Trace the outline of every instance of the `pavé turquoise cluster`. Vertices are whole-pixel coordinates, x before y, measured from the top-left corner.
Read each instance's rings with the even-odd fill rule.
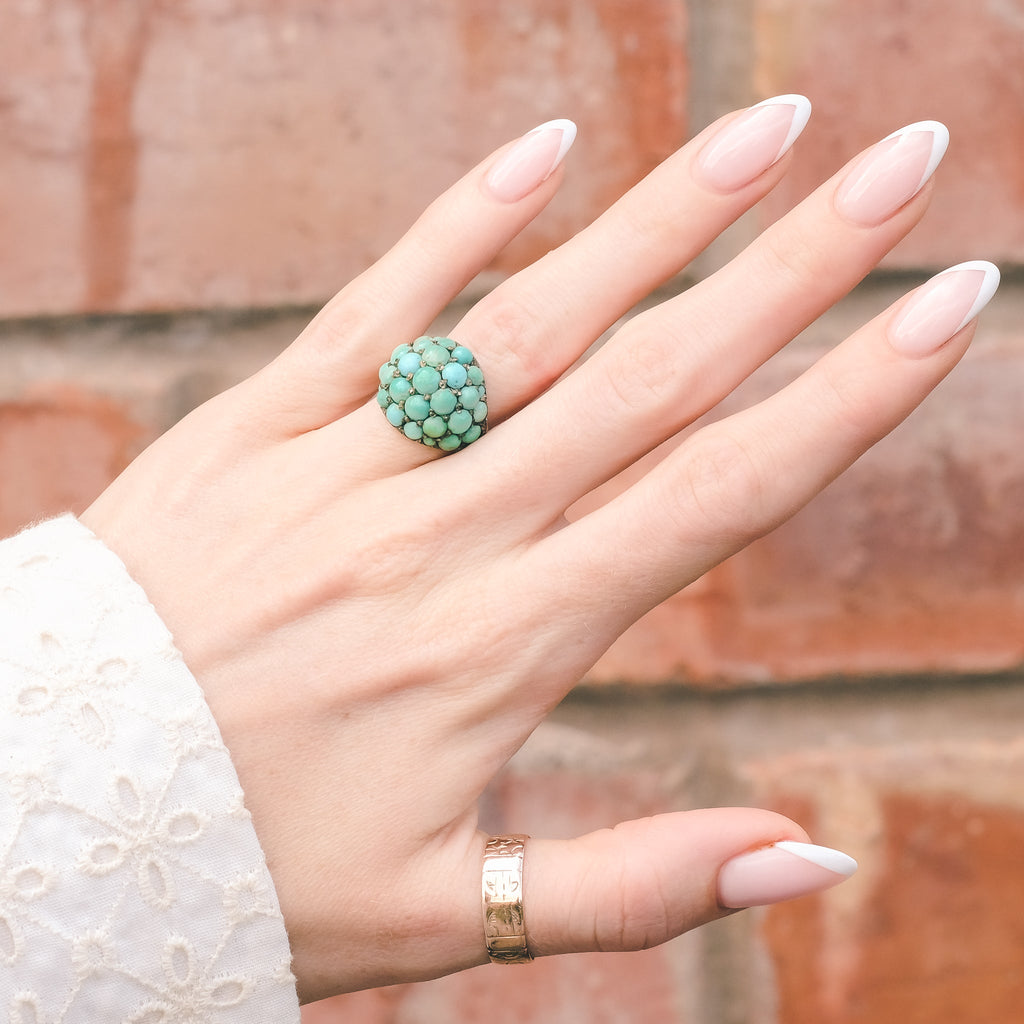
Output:
[[[411,439],[447,453],[454,452],[478,439],[486,429],[487,406],[483,374],[471,351],[453,339],[423,336],[408,344],[399,345],[380,369],[377,401],[389,422]]]

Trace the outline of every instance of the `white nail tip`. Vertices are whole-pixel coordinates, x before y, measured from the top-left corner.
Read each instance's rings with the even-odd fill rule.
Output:
[[[553,119],[538,126],[527,134],[533,135],[548,130],[559,130],[562,134],[560,146],[552,167],[552,172],[560,164],[575,141],[578,126],[570,119]]]
[[[948,129],[944,124],[938,121],[928,120],[914,123],[904,127],[890,134],[884,141],[908,136],[915,133],[932,133],[932,147],[928,162],[917,187],[919,191],[933,174],[942,160],[949,145],[950,137]]]
[[[975,300],[969,310],[953,333],[956,334],[979,314],[991,300],[999,286],[1001,277],[998,267],[991,262],[978,260],[964,262],[941,272],[939,276],[943,276],[962,271],[970,271],[981,272],[984,276]]]
[[[855,873],[858,866],[856,860],[846,854],[831,848],[810,844],[791,841],[781,841],[774,844],[775,847],[845,877],[849,877]]]
[[[811,115],[812,109],[811,102],[807,97],[800,94],[784,94],[761,101],[754,107],[761,107],[775,105],[789,105],[795,108],[789,131],[773,162],[777,161],[791,148],[806,126]]]

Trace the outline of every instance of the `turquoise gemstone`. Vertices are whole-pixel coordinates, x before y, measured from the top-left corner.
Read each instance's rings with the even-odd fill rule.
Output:
[[[421,336],[411,343],[397,346],[392,353],[391,360],[380,368],[377,402],[390,422],[410,439],[447,453],[455,451],[479,438],[486,430],[487,407],[483,373],[469,349],[452,339]]]
[[[419,394],[429,396],[439,387],[441,379],[440,373],[435,369],[431,367],[422,367],[413,375],[412,382],[412,386]]]
[[[422,426],[424,434],[431,438],[441,438],[447,431],[447,424],[445,420],[438,416],[432,416],[425,420]]]
[[[431,403],[423,396],[414,394],[407,399],[404,406],[405,416],[409,419],[415,421],[421,421],[425,419],[430,415],[431,409]]]
[[[422,354],[422,361],[428,365],[438,368],[443,367],[449,360],[449,353],[443,346],[435,344],[425,348]]]
[[[397,359],[397,365],[398,373],[404,376],[410,376],[416,372],[421,366],[421,357],[416,353],[409,351]]]
[[[460,389],[466,384],[468,377],[466,369],[463,365],[456,362],[449,362],[442,368],[442,376],[445,381],[451,388]]]
[[[412,385],[408,380],[403,377],[398,377],[391,382],[388,388],[388,393],[391,399],[396,402],[402,402],[406,400],[412,392]]]
[[[455,410],[457,405],[457,399],[454,393],[450,390],[446,389],[435,391],[430,400],[430,409],[435,413],[442,416],[447,416]]]
[[[473,413],[468,410],[463,409],[452,413],[448,418],[448,426],[450,431],[454,434],[463,435],[473,424]]]

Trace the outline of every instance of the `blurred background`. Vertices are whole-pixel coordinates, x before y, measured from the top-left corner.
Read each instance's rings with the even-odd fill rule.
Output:
[[[711,271],[863,147],[907,123],[929,117],[946,121],[953,137],[927,221],[861,287],[741,388],[725,411],[766,395],[929,273],[969,258],[996,260],[1005,276],[969,356],[924,407],[803,513],[648,616],[617,644],[516,758],[486,797],[487,827],[564,837],[658,811],[717,804],[759,804],[796,816],[817,840],[858,857],[860,874],[831,893],[731,918],[648,953],[551,959],[523,969],[483,968],[437,982],[349,996],[305,1009],[305,1024],[377,1024],[673,1021],[682,1024],[997,1024],[1021,1021],[1024,1002],[1024,386],[1024,0],[161,0],[6,0],[0,17],[0,533],[62,509],[82,509],[135,454],[192,407],[269,360],[337,288],[383,253],[432,197],[495,147],[552,117],[573,117],[581,129],[559,198],[454,305],[441,330],[494,283],[578,230],[680,143],[721,113],[780,92],[806,92],[816,108],[785,183],[661,294],[680,290]]]

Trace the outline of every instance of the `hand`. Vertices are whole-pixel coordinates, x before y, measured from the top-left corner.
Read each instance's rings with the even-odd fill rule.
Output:
[[[940,125],[924,124],[864,153],[711,278],[630,320],[590,360],[563,376],[599,335],[779,182],[806,111],[801,101],[786,98],[723,118],[657,169],[589,228],[479,302],[450,334],[473,350],[486,374],[491,430],[451,458],[409,440],[387,423],[375,401],[378,368],[394,347],[423,333],[456,294],[551,199],[561,180],[562,129],[537,131],[488,159],[434,203],[391,252],[334,298],[293,345],[260,373],[193,412],[139,458],[82,518],[122,557],[169,626],[204,691],[234,760],[283,906],[302,997],[436,976],[484,961],[478,882],[485,836],[477,828],[477,801],[488,782],[610,643],[647,610],[792,514],[912,410],[962,356],[995,276],[982,264],[942,275],[878,317],[774,397],[698,431],[616,498],[569,522],[569,507],[699,417],[862,278],[923,214],[945,139]],[[535,954],[653,945],[725,913],[718,872],[734,856],[778,840],[806,840],[798,825],[766,811],[725,809],[660,816],[569,842],[531,841],[526,864],[528,930]]]

